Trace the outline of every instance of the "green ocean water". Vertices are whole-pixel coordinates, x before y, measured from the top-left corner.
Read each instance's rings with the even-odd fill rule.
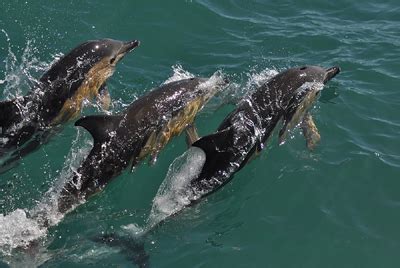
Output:
[[[176,1],[15,1],[0,2],[0,99],[26,94],[33,78],[39,78],[53,60],[88,39],[111,38],[125,40],[140,39],[141,46],[125,57],[108,83],[114,106],[112,112],[118,112],[139,96],[173,76],[175,70],[180,69],[198,76],[210,76],[218,69],[237,85],[237,89],[224,97],[218,96],[203,110],[196,120],[200,135],[212,133],[223,119],[233,108],[232,99],[240,99],[252,83],[272,70],[278,71],[301,65],[341,66],[342,72],[326,86],[312,112],[322,137],[321,142],[314,152],[307,151],[303,137],[299,130],[281,147],[275,136],[261,155],[236,174],[233,180],[219,191],[168,220],[145,239],[145,247],[153,267],[400,267],[400,261],[400,92],[400,2],[396,1],[270,1]],[[145,226],[153,200],[173,160],[186,150],[184,136],[176,138],[163,150],[154,166],[144,163],[132,173],[126,172],[109,184],[105,190],[66,216],[58,225],[51,227],[32,251],[7,250],[7,243],[17,243],[20,238],[6,236],[13,231],[30,227],[14,211],[28,211],[41,201],[50,187],[64,178],[65,171],[77,166],[91,148],[91,136],[83,130],[75,128],[72,121],[64,130],[36,152],[23,159],[19,166],[0,176],[0,266],[35,267],[133,267],[128,250],[112,248],[93,242],[92,238],[102,234],[121,230],[127,226]],[[100,113],[98,108],[90,105],[83,110],[84,115]]]

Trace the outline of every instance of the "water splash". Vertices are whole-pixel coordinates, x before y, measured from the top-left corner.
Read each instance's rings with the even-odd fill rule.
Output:
[[[214,96],[215,96],[216,93],[221,93],[227,89],[229,84],[228,80],[225,78],[225,74],[220,71],[216,71],[213,75],[204,82],[200,83],[197,88],[199,90],[203,92],[204,93],[204,97],[203,98],[208,100],[209,99]]]
[[[182,155],[174,160],[170,166],[166,178],[160,186],[155,198],[153,200],[152,208],[147,222],[148,226],[153,226],[164,220],[166,218],[176,213],[189,204],[190,204],[191,200],[197,199],[189,188],[189,183],[199,175],[206,160],[206,156],[203,150],[197,147],[191,147]]]
[[[247,74],[248,78],[248,80],[246,83],[245,88],[251,90],[255,89],[259,87],[263,84],[269,81],[272,77],[276,76],[279,72],[277,70],[273,69],[266,68],[260,72],[253,71]]]
[[[83,158],[87,155],[93,144],[84,138],[83,131],[78,129],[76,138],[72,143],[71,149],[63,168],[58,179],[54,182],[52,187],[45,193],[42,199],[37,202],[36,206],[30,209],[17,209],[7,215],[0,215],[0,253],[4,255],[10,255],[13,249],[28,247],[33,242],[46,236],[48,228],[57,224],[63,219],[64,215],[58,212],[58,202],[60,191],[72,174],[78,167]]]
[[[121,227],[124,231],[134,238],[138,238],[142,236],[148,229],[146,227],[142,227],[135,223],[133,223]]]
[[[249,72],[244,74],[245,78],[245,81],[236,82],[230,81],[229,85],[224,90],[219,92],[211,101],[212,102],[209,106],[208,112],[213,112],[221,107],[226,104],[235,104],[239,102],[245,94],[257,88],[263,84],[267,82],[273,77],[279,73],[278,70],[267,68],[257,72],[253,67],[253,70]],[[184,79],[192,78],[196,76],[196,75],[184,69],[180,64],[172,65],[173,74],[161,84],[163,85],[172,82]],[[229,76],[221,70],[217,70],[208,80],[210,84],[217,82],[219,83],[222,77],[230,78]]]
[[[27,211],[22,209],[18,209],[7,215],[0,214],[0,253],[6,255],[10,255],[13,249],[19,247],[28,247],[32,241],[36,240],[42,237],[46,234],[46,228],[42,227],[36,220],[29,218]]]
[[[133,237],[137,237],[142,235],[167,218],[172,215],[179,212],[193,200],[197,199],[197,196],[189,189],[190,182],[199,175],[205,162],[206,156],[203,150],[197,147],[191,147],[183,154],[174,160],[170,166],[165,179],[160,186],[154,199],[150,213],[145,226],[141,227],[136,224],[131,224],[122,226],[122,229],[127,232]]]
[[[231,82],[227,89],[220,93],[214,99],[218,101],[218,105],[213,108],[218,109],[226,104],[230,104],[234,105],[241,101],[243,97],[250,92],[254,90],[263,84],[267,82],[273,77],[278,74],[277,70],[267,68],[261,71],[252,71],[244,74],[245,80],[236,82]]]
[[[35,55],[39,55],[39,50],[35,44],[35,40],[27,40],[25,47],[22,52],[22,54],[19,59],[13,50],[12,41],[7,32],[3,29],[0,30],[5,36],[8,49],[8,54],[3,61],[5,63],[4,78],[0,79],[0,85],[5,84],[3,95],[6,99],[12,99],[21,96],[39,82],[37,78],[40,74],[47,70],[51,64],[60,58],[61,54],[52,55],[52,62],[49,63],[41,60]]]
[[[181,80],[195,77],[195,75],[183,69],[183,67],[179,64],[177,64],[172,66],[173,73],[171,77],[170,77],[162,83],[162,85]]]
[[[53,226],[59,223],[64,216],[64,214],[59,213],[58,208],[58,202],[61,191],[66,184],[72,176],[77,170],[83,160],[88,154],[90,150],[93,146],[91,139],[86,139],[84,134],[83,136],[84,131],[77,129],[77,134],[76,138],[72,141],[71,149],[67,157],[66,156],[66,161],[58,179],[54,182],[52,187],[46,192],[42,200],[38,202],[37,206],[31,210],[30,214],[34,217],[41,221],[46,221],[48,226]]]
[[[271,78],[275,76],[279,73],[277,70],[267,68],[260,71],[257,71],[253,69],[249,72],[245,73],[245,81],[242,81],[241,84],[237,84],[237,88],[232,92],[232,98],[236,100],[236,102],[235,103],[242,99],[243,96],[254,90],[255,90],[263,84],[268,82]]]

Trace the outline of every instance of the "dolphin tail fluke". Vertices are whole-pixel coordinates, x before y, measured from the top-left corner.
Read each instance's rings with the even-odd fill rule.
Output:
[[[149,256],[146,252],[144,246],[144,241],[139,238],[135,238],[124,236],[114,233],[107,234],[91,239],[95,242],[107,245],[107,246],[112,247],[119,248],[123,254],[126,254],[129,259],[135,264],[139,267],[146,268],[150,267]]]

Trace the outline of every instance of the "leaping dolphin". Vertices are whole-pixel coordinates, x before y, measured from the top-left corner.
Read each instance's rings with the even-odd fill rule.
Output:
[[[289,69],[278,74],[249,94],[238,104],[236,109],[227,116],[213,134],[201,138],[194,142],[189,150],[171,164],[167,178],[160,187],[153,203],[149,218],[148,224],[139,238],[114,233],[105,235],[93,240],[122,249],[124,253],[128,254],[130,259],[140,267],[149,267],[149,257],[144,248],[143,241],[145,235],[167,219],[185,208],[198,202],[203,198],[219,189],[233,178],[234,174],[244,167],[252,157],[260,153],[280,121],[284,124],[279,133],[279,139],[282,144],[286,133],[292,128],[300,124],[305,132],[308,147],[312,149],[318,141],[319,135],[311,116],[308,112],[325,84],[340,72],[340,67],[334,67],[327,69],[316,66],[306,66]]]
[[[94,145],[90,153],[61,192],[58,201],[59,212],[64,213],[103,188],[111,179],[117,176],[129,166],[134,167],[141,160],[150,155],[154,162],[160,151],[172,137],[177,135],[186,129],[192,140],[197,136],[193,126],[193,122],[196,115],[213,95],[220,89],[226,86],[229,81],[219,76],[214,76],[210,79],[200,78],[191,78],[173,82],[163,85],[135,101],[124,111],[116,116],[102,115],[83,117],[74,124],[83,127],[90,132],[94,140]]]
[[[6,159],[0,162],[0,173],[7,171],[18,160],[36,149],[49,138],[52,131],[66,122],[77,117],[81,110],[84,100],[98,97],[105,104],[109,103],[109,95],[105,86],[105,81],[112,75],[117,63],[123,58],[125,54],[131,51],[140,44],[137,40],[126,42],[108,39],[85,42],[75,48],[52,65],[50,69],[42,75],[38,82],[27,95],[10,100],[0,102],[0,158]]]

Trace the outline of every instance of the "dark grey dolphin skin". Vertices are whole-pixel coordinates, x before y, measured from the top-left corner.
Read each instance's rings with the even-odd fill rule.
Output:
[[[221,88],[227,85],[227,81],[221,77],[216,83],[210,84],[209,79],[201,78],[190,78],[165,84],[133,102],[124,112],[113,116],[103,115],[83,117],[74,124],[83,127],[90,132],[94,140],[94,146],[73,177],[65,186],[61,192],[58,202],[59,212],[65,213],[79,203],[99,191],[113,178],[117,176],[129,166],[133,167],[141,160],[150,155],[154,160],[158,153],[168,142],[174,136],[178,135],[189,126],[191,126],[197,113],[201,110],[205,103]]]
[[[315,66],[305,66],[298,68],[292,68],[280,73],[253,92],[249,96],[239,103],[237,108],[222,122],[215,133],[201,138],[192,145],[205,151],[206,158],[205,163],[199,176],[191,182],[189,187],[193,192],[197,200],[215,191],[228,182],[236,172],[243,168],[252,156],[260,152],[264,147],[268,139],[272,134],[279,121],[283,119],[283,128],[279,133],[281,137],[293,120],[300,119],[295,117],[304,117],[321,89],[314,90],[315,83],[325,84],[340,72],[340,67],[334,67],[327,69]]]
[[[230,181],[235,173],[242,169],[251,158],[262,150],[280,120],[283,120],[283,127],[280,132],[281,137],[293,121],[298,121],[308,117],[308,110],[319,93],[321,87],[314,88],[315,84],[325,84],[340,72],[340,67],[334,67],[327,69],[315,66],[305,66],[298,68],[292,68],[280,73],[251,93],[238,104],[236,109],[225,118],[215,133],[201,138],[191,145],[198,148],[205,152],[206,159],[199,175],[187,185],[184,196],[188,198],[190,203],[185,206],[189,206],[198,202],[204,197],[214,192]],[[134,238],[112,233],[92,240],[114,247],[120,248],[122,252],[128,255],[129,259],[140,267],[150,267],[149,256],[145,251],[143,243],[144,237]],[[150,230],[146,231],[145,235],[165,220],[151,226]],[[194,163],[186,163],[190,165]]]
[[[109,101],[109,96],[105,86],[105,81],[111,76],[118,61],[122,59],[125,54],[131,51],[140,44],[137,40],[126,42],[108,39],[88,41],[78,46],[53,64],[49,70],[43,74],[39,81],[30,91],[27,95],[12,100],[0,102],[0,173],[5,171],[15,162],[37,148],[48,139],[50,133],[64,123],[78,116],[84,100],[98,97],[106,106]],[[9,158],[1,162],[1,158]]]

